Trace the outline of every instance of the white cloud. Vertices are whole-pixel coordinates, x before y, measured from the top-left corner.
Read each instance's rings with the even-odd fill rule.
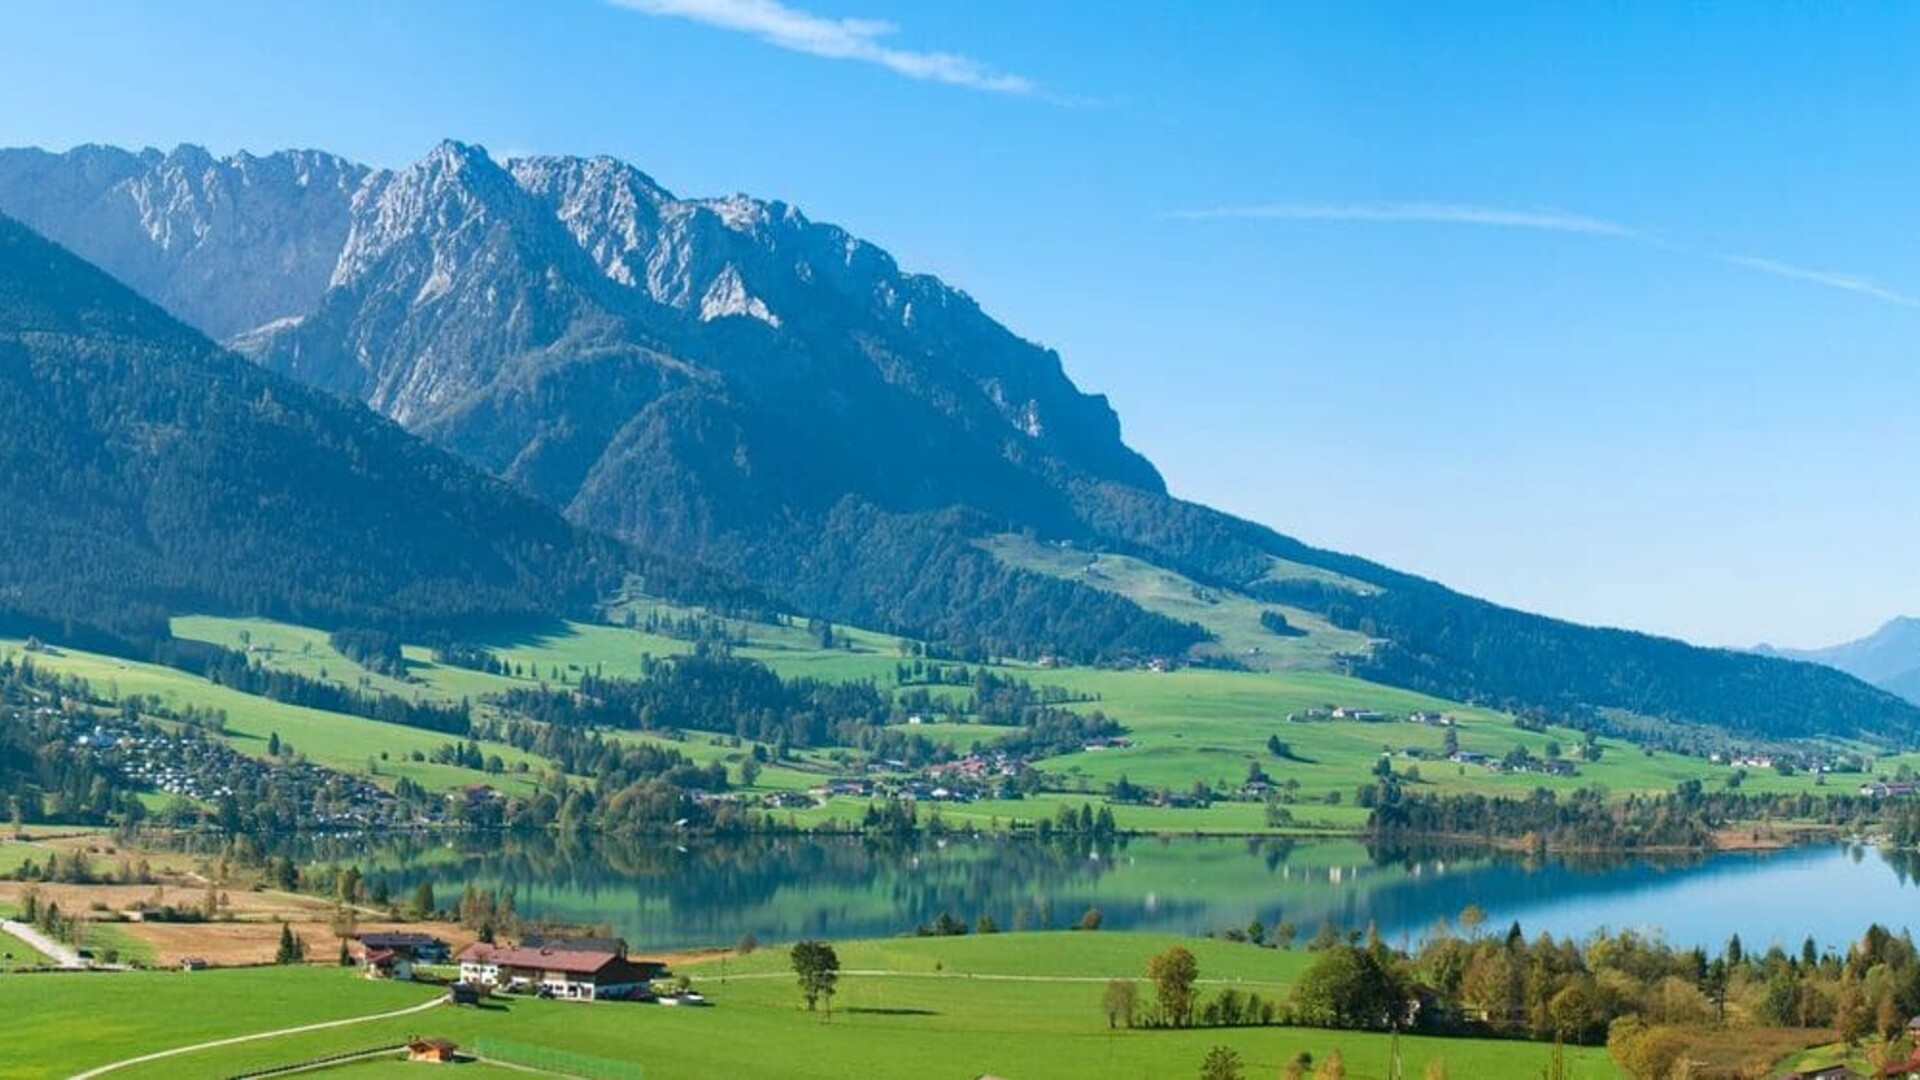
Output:
[[[1920,309],[1920,297],[1905,294],[1850,273],[1809,269],[1761,257],[1703,251],[1670,241],[1660,234],[1593,217],[1547,208],[1512,208],[1473,204],[1429,202],[1334,203],[1287,202],[1174,211],[1170,217],[1181,220],[1266,220],[1457,225],[1536,230],[1620,238],[1658,249],[1708,258],[1755,271],[1817,285],[1900,306]]]
[[[1473,225],[1652,239],[1633,229],[1608,221],[1547,208],[1509,208],[1468,204],[1424,202],[1393,202],[1385,203],[1282,203],[1176,211],[1172,217],[1188,220],[1230,219],[1275,219],[1280,220]]]
[[[1749,256],[1724,256],[1726,262],[1774,275],[1809,282],[1903,306],[1920,308],[1920,299],[1882,287],[1868,279],[1846,273],[1807,269],[1769,259]]]
[[[751,36],[776,47],[825,58],[855,61],[877,65],[909,78],[1004,94],[1023,95],[1035,93],[1037,86],[1026,77],[999,71],[974,58],[951,53],[918,51],[893,47],[884,40],[897,32],[896,25],[880,20],[828,17],[790,7],[776,0],[610,0],[612,4],[652,16],[680,18]]]

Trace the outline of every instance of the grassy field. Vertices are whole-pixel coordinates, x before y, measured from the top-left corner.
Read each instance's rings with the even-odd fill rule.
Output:
[[[871,1077],[1164,1077],[1193,1075],[1209,1046],[1226,1045],[1240,1052],[1250,1077],[1271,1077],[1302,1050],[1322,1059],[1337,1048],[1355,1079],[1386,1077],[1393,1042],[1389,1036],[1278,1027],[1183,1031],[1109,1030],[1099,1005],[1107,978],[1142,976],[1147,958],[1176,940],[1151,935],[1055,934],[852,942],[839,945],[844,973],[831,1021],[803,1010],[782,949],[752,955],[686,968],[716,1007],[707,1009],[511,1000],[482,1009],[438,1007],[427,1013],[198,1052],[114,1073],[128,1080],[220,1076],[423,1035],[443,1036],[470,1047],[488,1036],[642,1065],[649,1080],[741,1076],[814,1078]],[[15,1015],[0,1073],[7,1080],[40,1080],[146,1052],[230,1035],[394,1009],[427,998],[422,988],[367,982],[348,973],[316,968],[76,977],[26,976],[0,980],[0,1007]],[[1418,1076],[1429,1060],[1443,1060],[1454,1077],[1535,1077],[1547,1058],[1547,1047],[1531,1043],[1405,1038],[1398,1045],[1408,1075]],[[1226,986],[1278,994],[1298,975],[1306,956],[1209,941],[1191,942],[1209,993]],[[1601,1051],[1571,1050],[1573,1076],[1598,1080],[1619,1075]],[[417,1074],[388,1060],[325,1070],[346,1080]]]
[[[1320,616],[1299,608],[1256,600],[1241,593],[1202,585],[1182,575],[1129,556],[1095,553],[1044,543],[1021,536],[1005,535],[982,542],[983,547],[1007,564],[1119,594],[1156,613],[1202,625],[1217,638],[1201,649],[1204,654],[1227,656],[1254,670],[1332,670],[1339,655],[1367,653],[1373,644],[1365,635],[1337,628]],[[1263,611],[1283,615],[1299,636],[1279,636],[1260,623]],[[1323,571],[1312,571],[1328,582],[1364,591],[1368,587]],[[1275,560],[1274,579],[1287,577],[1292,566],[1298,576],[1312,569]]]
[[[1318,670],[1229,671],[1187,668],[1164,673],[1003,663],[1008,673],[1096,700],[1075,708],[1103,710],[1129,728],[1132,746],[1039,761],[1072,801],[1097,796],[1122,776],[1138,785],[1183,791],[1202,780],[1218,790],[1235,791],[1257,764],[1278,782],[1297,784],[1294,831],[1348,830],[1365,821],[1350,801],[1384,752],[1402,774],[1417,770],[1416,790],[1523,795],[1539,787],[1564,793],[1597,784],[1617,796],[1670,790],[1683,779],[1723,785],[1733,772],[1700,759],[1641,750],[1619,740],[1601,739],[1602,760],[1579,763],[1577,775],[1510,774],[1442,761],[1443,728],[1395,722],[1289,721],[1288,716],[1345,705],[1399,717],[1418,710],[1454,716],[1460,748],[1500,757],[1517,746],[1543,757],[1553,743],[1572,756],[1582,740],[1575,730],[1521,731],[1509,716]],[[515,685],[576,681],[586,672],[637,676],[645,657],[684,652],[687,642],[621,626],[569,622],[475,636],[524,675],[499,676],[436,665],[424,647],[407,646],[409,677],[405,683],[366,671],[331,648],[322,631],[265,620],[191,617],[174,620],[178,635],[252,650],[259,662],[350,686],[441,699],[472,698]],[[86,677],[111,694],[140,693],[228,710],[233,742],[245,752],[261,753],[270,731],[327,765],[358,772],[377,758],[382,772],[444,790],[482,778],[511,790],[531,789],[526,776],[482,777],[472,771],[406,760],[446,741],[442,736],[288,706],[228,690],[168,669],[63,650],[38,659],[47,666]],[[885,689],[894,686],[902,644],[894,637],[836,628],[836,647],[822,649],[802,625],[728,623],[749,642],[740,651],[790,675],[872,680]],[[1152,578],[1165,572],[1110,556],[1099,557],[1111,580],[1157,589],[1166,602],[1204,606],[1226,642],[1232,623],[1279,641],[1330,640],[1318,629],[1304,639],[1278,639],[1257,627],[1257,603],[1232,596],[1195,599],[1192,584]],[[1264,807],[1252,802],[1219,802],[1204,810],[1117,807],[1121,827],[1150,831],[1230,833],[1266,830]],[[810,788],[843,769],[822,748],[763,771],[755,787],[764,792]],[[981,827],[1051,816],[1058,804],[1045,799],[942,808],[943,817]],[[691,732],[683,740],[624,733],[621,738],[668,742],[697,761],[738,766],[751,748]],[[998,738],[999,729],[965,724],[930,724],[915,732],[962,749]],[[1769,771],[1748,776],[1745,790],[1772,793],[1815,790],[1812,776],[1778,777]],[[865,804],[836,802],[794,815],[805,826],[858,820]],[[684,618],[686,610],[636,601],[630,608],[642,627],[650,614]],[[1027,555],[1086,563],[1086,554],[1039,547]],[[537,770],[543,764],[502,745],[484,749]],[[1270,736],[1288,743],[1292,756],[1277,759],[1265,747]]]
[[[26,942],[0,929],[0,972],[24,967],[29,968],[51,963],[50,959]]]
[[[6,1053],[0,1055],[0,1078],[63,1077],[80,1070],[165,1048],[292,1025],[393,1010],[424,1000],[430,995],[421,987],[367,982],[335,969],[290,970],[266,968],[187,973],[168,972],[20,975],[0,979],[0,1010],[7,1018]],[[174,1075],[209,1076],[209,1072],[185,1070]]]
[[[39,668],[84,678],[110,701],[134,694],[155,698],[173,708],[195,705],[227,712],[227,740],[240,752],[263,758],[272,733],[318,763],[347,772],[367,774],[370,762],[378,762],[381,780],[405,776],[432,790],[449,790],[483,779],[475,772],[451,766],[408,760],[414,750],[426,754],[449,741],[447,735],[286,704],[234,690],[171,668],[66,649],[36,652],[32,659]],[[509,767],[519,762],[542,767],[545,762],[503,744],[482,743],[483,752],[500,755]],[[532,781],[510,773],[486,780],[508,791],[532,791]],[[24,652],[25,641],[0,638],[0,654]]]

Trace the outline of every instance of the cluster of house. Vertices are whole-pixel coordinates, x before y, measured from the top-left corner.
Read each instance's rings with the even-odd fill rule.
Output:
[[[1387,722],[1395,719],[1393,715],[1379,710],[1352,706],[1332,706],[1325,708],[1315,708],[1288,714],[1287,721],[1297,723],[1314,721],[1337,720],[1371,723]],[[1407,723],[1448,727],[1454,726],[1458,722],[1449,714],[1425,710],[1408,713],[1404,718]]]
[[[359,935],[365,971],[369,978],[412,980],[416,965],[458,962],[459,980],[448,988],[450,1001],[468,1005],[493,992],[530,994],[564,1000],[655,1000],[651,982],[669,975],[665,962],[631,958],[622,939],[529,935],[516,945],[473,944],[454,957],[447,942],[431,934],[412,932],[370,932]]]
[[[985,797],[1006,797],[1013,781],[1029,767],[1025,757],[1000,750],[982,749],[951,761],[931,764],[904,778],[881,775],[835,777],[809,790],[807,795],[813,800],[841,797],[863,798],[892,797],[918,801],[968,802]],[[883,761],[875,763],[875,769],[895,768],[906,770],[905,762]],[[1101,740],[1103,745],[1126,745],[1124,740]]]
[[[1446,756],[1446,760],[1461,765],[1479,765],[1492,771],[1514,773],[1538,773],[1557,776],[1571,776],[1577,773],[1576,763],[1567,760],[1530,757],[1523,762],[1509,760],[1481,752],[1461,750]],[[1409,748],[1405,753],[1410,757],[1422,757],[1425,752],[1415,753],[1416,748]]]
[[[1878,798],[1902,796],[1911,796],[1920,790],[1920,784],[1909,782],[1882,782],[1877,781],[1864,784],[1860,787],[1860,795]]]
[[[114,714],[98,715],[79,711],[66,713],[67,732],[72,742],[93,752],[133,783],[166,793],[209,802],[271,782],[274,789],[309,803],[308,793],[326,792],[326,799],[315,802],[308,816],[309,824],[333,828],[399,824],[404,813],[395,797],[369,781],[298,759],[268,763],[241,754],[220,740],[166,732]]]

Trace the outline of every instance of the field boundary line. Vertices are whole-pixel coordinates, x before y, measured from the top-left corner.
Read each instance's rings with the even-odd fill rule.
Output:
[[[437,996],[425,1002],[398,1010],[218,1039],[146,1054],[101,1066],[73,1075],[69,1080],[87,1080],[125,1068],[192,1053],[250,1042],[401,1017],[422,1012],[443,1004],[445,998]]]
[[[1038,983],[1104,984],[1116,979],[1130,979],[1138,976],[1062,976],[936,971],[927,972],[874,969],[843,969],[838,972],[839,976],[945,979]],[[1289,987],[1294,983],[1278,980],[1212,977],[1196,979],[1196,985],[1222,986]],[[795,977],[791,971],[734,973],[722,978],[709,972],[702,972],[702,981],[709,983],[742,980],[788,979]]]

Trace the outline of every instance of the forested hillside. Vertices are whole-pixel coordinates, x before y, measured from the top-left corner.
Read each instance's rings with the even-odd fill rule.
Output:
[[[0,218],[0,515],[8,538],[0,547],[0,605],[16,619],[92,625],[131,636],[159,636],[168,613],[196,609],[280,614],[326,622],[432,623],[508,614],[552,613],[588,605],[630,568],[617,545],[585,538],[553,513],[366,412],[289,383],[219,349],[97,270],[10,219]]]
[[[738,575],[798,611],[926,638],[956,652],[1103,661],[1186,656],[1209,632],[1086,581],[1001,562],[980,541],[1001,534],[1135,556],[1201,583],[1302,610],[1378,643],[1325,661],[1374,679],[1505,707],[1584,717],[1607,711],[1708,724],[1751,735],[1920,735],[1920,708],[1832,671],[1518,613],[1170,496],[1155,468],[1122,440],[1119,419],[1103,398],[1075,387],[1056,353],[1012,334],[957,288],[902,269],[882,250],[779,201],[679,198],[630,165],[604,158],[497,161],[480,148],[447,142],[404,170],[372,170],[305,153],[217,160],[190,146],[168,153],[0,151],[0,203],[146,286],[266,367],[363,403],[561,510],[576,524]],[[243,302],[218,291],[250,288],[243,268],[269,258],[289,266],[289,278]],[[524,551],[510,560],[520,581],[537,572]],[[247,314],[268,320],[236,333]]]

